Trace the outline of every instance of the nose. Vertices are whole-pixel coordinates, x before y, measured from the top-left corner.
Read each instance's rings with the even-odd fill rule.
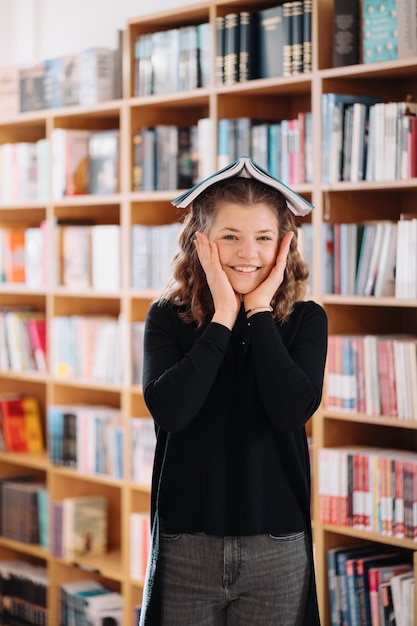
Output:
[[[254,259],[257,255],[257,246],[256,241],[250,239],[241,241],[237,252],[239,257],[243,259]]]

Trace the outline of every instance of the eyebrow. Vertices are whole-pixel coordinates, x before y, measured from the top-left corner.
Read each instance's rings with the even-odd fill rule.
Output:
[[[236,233],[242,232],[237,228],[231,227],[224,227],[217,232],[221,233],[225,231],[228,231]],[[256,231],[256,234],[267,234],[265,233],[277,234],[275,230],[269,229],[264,229]]]

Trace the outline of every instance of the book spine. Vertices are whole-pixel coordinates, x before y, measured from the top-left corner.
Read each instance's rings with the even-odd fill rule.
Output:
[[[257,12],[242,11],[239,15],[239,31],[240,36],[239,47],[239,82],[243,82],[257,77],[258,74],[256,64],[258,56],[256,52],[257,47],[256,28],[256,24]]]
[[[215,81],[215,86],[221,86],[224,82],[224,66],[225,44],[225,16],[217,16],[215,21],[216,35],[216,43],[215,66],[215,73],[214,77]]]
[[[333,67],[337,67],[355,64],[359,63],[359,31],[360,27],[359,20],[359,0],[334,0],[333,25]]]
[[[282,6],[282,16],[283,38],[283,76],[291,76],[292,74],[293,61],[292,44],[292,30],[293,8],[293,2],[285,2]]]
[[[312,0],[304,0],[303,5],[303,73],[310,73],[312,70],[312,4]]]
[[[239,13],[230,13],[225,16],[225,44],[224,67],[224,84],[229,86],[236,84],[239,80]]]
[[[302,0],[292,2],[291,32],[292,46],[292,75],[298,75],[303,73],[303,4]]]

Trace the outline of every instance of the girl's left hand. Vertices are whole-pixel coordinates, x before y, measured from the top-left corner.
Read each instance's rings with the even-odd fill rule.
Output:
[[[245,310],[253,309],[260,306],[268,307],[283,280],[288,255],[292,238],[294,234],[291,230],[285,234],[282,240],[277,255],[276,262],[267,278],[253,291],[243,296],[244,306]]]

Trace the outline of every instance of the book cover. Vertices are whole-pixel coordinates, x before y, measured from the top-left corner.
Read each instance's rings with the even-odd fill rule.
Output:
[[[45,108],[54,108],[63,106],[64,102],[63,97],[63,78],[64,74],[63,57],[57,57],[55,58],[47,59],[43,61],[43,81],[44,103]]]
[[[88,139],[88,193],[105,195],[117,193],[119,185],[119,131],[117,130],[105,130],[92,132]]]
[[[298,194],[282,182],[272,177],[269,173],[248,157],[241,157],[196,185],[173,200],[172,204],[179,208],[185,208],[201,193],[211,185],[224,179],[236,176],[252,177],[281,192],[284,196],[287,202],[289,209],[296,215],[307,215],[313,209],[313,205]]]
[[[267,78],[283,75],[283,7],[281,5],[259,11],[259,74],[261,78]]]
[[[178,75],[179,53],[179,29],[174,28],[163,31],[157,31],[152,34],[152,75],[153,79],[152,86],[152,93],[158,95],[171,93],[178,90]]]
[[[178,76],[178,89],[186,91],[194,89],[198,87],[198,34],[196,25],[187,25],[179,27],[179,53]]]
[[[19,78],[20,90],[19,88],[20,98],[20,112],[33,111],[44,108],[43,68],[41,64],[30,67],[20,69]]]
[[[68,54],[63,56],[62,85],[62,102],[63,106],[71,106],[79,104],[79,54]]]
[[[101,47],[93,47],[81,51],[79,55],[79,104],[86,106],[113,99],[113,75],[114,53],[110,48]]]
[[[3,230],[3,240],[4,262],[6,282],[17,283],[24,283],[26,280],[25,257],[25,228],[10,228]]]
[[[91,227],[87,225],[57,225],[59,246],[58,255],[60,259],[61,275],[61,279],[60,284],[72,289],[84,289],[91,286]]]
[[[89,555],[102,554],[107,551],[108,506],[106,498],[102,496],[80,496],[67,498],[63,500],[64,505],[63,514],[63,544],[64,558],[72,559]]]
[[[198,87],[207,88],[211,86],[213,81],[212,76],[212,65],[211,61],[212,57],[212,28],[211,23],[206,22],[197,25],[197,40],[198,48],[197,52],[198,68]]]
[[[333,34],[332,63],[333,67],[337,67],[356,64],[359,63],[360,55],[359,39],[360,23],[359,17],[360,9],[359,0],[334,0],[333,7]]]
[[[27,430],[23,399],[22,397],[9,398],[0,396],[0,408],[2,424],[3,434],[6,446],[7,452],[24,452],[28,451]]]
[[[132,460],[131,477],[132,481],[136,484],[145,487],[150,487],[152,478],[153,467],[153,463],[156,445],[155,425],[152,418],[144,417],[135,417],[130,419],[131,431],[131,456]]]
[[[94,289],[105,291],[119,291],[121,284],[120,234],[120,226],[116,224],[99,224],[91,227],[91,282]]]
[[[19,73],[19,67],[12,65],[0,65],[0,119],[5,119],[13,117],[19,113],[20,107]]]
[[[23,396],[22,401],[25,424],[25,432],[24,436],[26,440],[26,448],[28,452],[35,453],[42,452],[45,450],[43,429],[41,412],[38,400],[33,396]]]

